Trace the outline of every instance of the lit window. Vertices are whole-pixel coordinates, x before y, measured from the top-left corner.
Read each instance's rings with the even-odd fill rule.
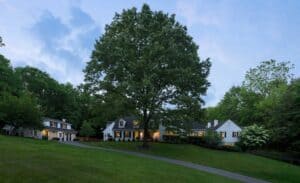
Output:
[[[120,137],[120,131],[115,131],[115,137]]]
[[[125,137],[130,137],[130,131],[125,131]]]
[[[222,138],[226,138],[226,132],[220,132],[220,134]]]

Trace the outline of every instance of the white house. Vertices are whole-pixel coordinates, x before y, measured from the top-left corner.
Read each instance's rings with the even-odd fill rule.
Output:
[[[109,139],[114,139],[114,135],[113,128],[115,124],[115,122],[108,122],[105,129],[103,131],[103,140],[106,141],[111,140]]]
[[[239,126],[229,119],[230,120],[228,120],[224,122],[218,122],[218,120],[214,120],[214,122],[209,122],[207,125],[207,129],[211,129],[219,133],[222,138],[222,141],[224,145],[232,145],[237,142],[238,142],[239,138],[239,136],[242,130]]]
[[[44,118],[42,119],[43,129],[41,130],[25,128],[21,128],[17,129],[18,133],[23,136],[25,137],[29,137],[39,139],[44,139],[51,140],[56,138],[57,139],[61,141],[73,141],[76,137],[76,131],[72,129],[71,124],[67,123],[65,119],[61,120],[54,119],[48,118]],[[8,135],[15,128],[9,125],[6,125],[3,129],[7,132]]]
[[[115,141],[138,141],[143,139],[144,134],[144,130],[140,123],[140,122],[136,117],[132,116],[126,116],[128,117],[119,118],[113,122],[108,122],[105,129],[103,131],[103,141],[107,141],[111,139]],[[154,140],[159,140],[160,138],[159,131],[156,129],[151,129],[150,127],[149,132],[149,138],[151,138]]]
[[[121,141],[126,141],[143,140],[143,129],[136,117],[123,117],[125,118],[120,118],[115,121],[107,123],[106,127],[103,131],[103,140],[106,141],[110,140]],[[242,130],[239,126],[232,121],[228,120],[224,122],[219,122],[217,119],[212,122],[208,122],[207,125],[202,124],[194,122],[191,127],[191,129],[188,136],[200,136],[198,137],[204,136],[207,130],[212,130],[220,134],[222,141],[224,145],[232,145],[239,140],[239,136]],[[165,141],[164,137],[173,136],[177,136],[181,134],[186,133],[184,129],[177,128],[174,126],[169,126],[167,127],[159,123],[158,129],[156,128],[149,129],[149,137],[154,140],[161,141]]]

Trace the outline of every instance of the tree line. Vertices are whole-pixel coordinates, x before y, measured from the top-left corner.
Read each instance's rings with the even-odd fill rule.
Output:
[[[80,90],[80,87],[74,87],[71,83],[62,84],[50,77],[47,73],[35,68],[29,66],[13,68],[11,65],[9,60],[2,55],[0,55],[0,126],[2,128],[6,124],[13,126],[17,129],[18,127],[41,128],[41,118],[45,116],[53,118],[61,119],[65,118],[72,123],[74,128],[77,129],[81,126],[82,121],[86,118],[87,113],[85,107],[85,97]]]

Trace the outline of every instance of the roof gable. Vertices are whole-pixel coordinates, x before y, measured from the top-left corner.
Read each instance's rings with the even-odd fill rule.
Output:
[[[229,129],[233,130],[234,131],[240,131],[242,130],[237,124],[232,121],[233,120],[228,119],[228,120],[220,124],[220,127],[219,125],[214,129],[217,131],[225,131]]]

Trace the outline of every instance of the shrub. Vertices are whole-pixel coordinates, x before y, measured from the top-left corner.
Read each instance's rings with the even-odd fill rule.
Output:
[[[205,143],[204,138],[205,137],[193,136],[189,136],[187,139],[187,143],[198,145],[204,144]]]
[[[180,137],[176,135],[163,135],[163,139],[165,142],[172,143],[180,143]]]
[[[204,138],[204,143],[209,146],[219,146],[221,143],[222,139],[218,133],[214,131],[210,130],[209,130],[205,133]]]
[[[53,137],[52,140],[57,141],[61,140],[57,137]]]
[[[79,141],[79,138],[74,138],[73,141]]]
[[[268,130],[265,129],[261,126],[255,124],[244,128],[242,132],[241,131],[240,139],[239,143],[237,143],[243,150],[247,150],[249,149],[254,150],[252,149],[257,149],[268,143],[270,136]]]

